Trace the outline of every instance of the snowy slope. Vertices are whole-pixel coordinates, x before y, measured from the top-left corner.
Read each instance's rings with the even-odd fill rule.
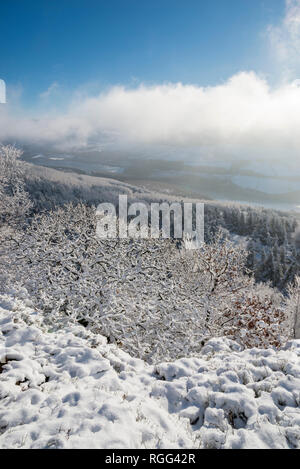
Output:
[[[215,339],[207,343],[198,357],[182,359],[172,363],[165,363],[152,367],[137,359],[131,357],[113,345],[108,345],[103,337],[90,334],[81,326],[54,332],[46,331],[42,318],[24,302],[8,297],[0,297],[0,448],[249,448],[300,448],[300,341],[292,341],[281,351],[255,349],[242,351],[238,345],[226,339]]]

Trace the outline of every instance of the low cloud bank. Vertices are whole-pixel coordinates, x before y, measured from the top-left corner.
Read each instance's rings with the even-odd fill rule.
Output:
[[[38,143],[50,143],[62,149],[86,146],[92,141],[100,144],[108,138],[111,143],[130,145],[170,145],[180,147],[207,147],[211,155],[219,156],[226,153],[232,156],[275,157],[284,157],[297,162],[300,149],[300,80],[292,81],[273,89],[265,79],[252,72],[240,72],[218,86],[203,87],[178,83],[149,86],[142,85],[134,89],[129,89],[119,86],[97,96],[71,100],[67,111],[41,115],[34,118],[24,115],[24,111],[13,109],[6,105],[0,106],[0,140],[14,139]]]

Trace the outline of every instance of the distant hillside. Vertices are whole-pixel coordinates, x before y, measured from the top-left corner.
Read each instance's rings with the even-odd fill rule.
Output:
[[[50,147],[21,145],[23,152],[23,159],[27,162],[68,172],[105,178],[112,178],[133,185],[143,186],[159,192],[186,197],[226,200],[240,202],[261,204],[282,210],[289,209],[298,209],[300,197],[300,179],[299,168],[288,161],[284,163],[276,160],[265,161],[241,159],[237,161],[216,161],[200,157],[196,160],[189,161],[187,155],[160,155],[160,153],[146,154],[142,151],[134,151],[130,153],[122,151],[81,151],[75,150],[69,153],[62,152]]]
[[[26,186],[34,202],[34,211],[38,212],[52,209],[70,202],[76,203],[83,202],[89,205],[97,205],[103,202],[109,202],[117,204],[119,194],[127,194],[129,203],[143,201],[147,203],[169,201],[200,201],[205,202],[205,233],[206,241],[210,240],[220,226],[228,232],[229,236],[246,245],[249,251],[249,268],[255,272],[256,281],[269,281],[283,291],[286,286],[300,271],[300,254],[299,247],[295,246],[295,233],[299,226],[300,213],[282,212],[257,206],[253,206],[231,202],[187,198],[178,190],[177,196],[173,187],[167,188],[162,184],[157,183],[153,185],[149,180],[146,186],[140,187],[110,178],[97,177],[56,170],[51,168],[26,163]],[[160,187],[166,192],[159,191]]]
[[[147,202],[156,201],[172,201],[183,199],[175,195],[166,194],[162,192],[152,191],[148,188],[135,186],[115,179],[79,174],[72,172],[61,171],[46,167],[26,163],[26,181],[27,189],[34,200],[36,210],[49,209],[57,205],[63,205],[69,202],[75,202],[83,201],[87,203],[96,205],[102,202],[106,202],[117,203],[119,194],[127,194],[129,202],[138,201],[143,201]]]

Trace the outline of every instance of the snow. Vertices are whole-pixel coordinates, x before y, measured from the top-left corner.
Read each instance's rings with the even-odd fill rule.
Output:
[[[2,296],[0,302],[0,448],[257,448],[300,448],[300,341],[291,341],[281,350],[242,349],[238,344],[227,339],[219,338],[208,341],[197,357],[185,358],[169,363],[150,365],[129,355],[114,345],[109,345],[104,337],[93,334],[81,326],[66,327],[62,330],[48,331],[40,314],[32,309],[28,300]]]

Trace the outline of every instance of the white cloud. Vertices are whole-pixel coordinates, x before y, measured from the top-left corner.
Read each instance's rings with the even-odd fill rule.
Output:
[[[5,104],[6,102],[6,86],[4,80],[0,79],[0,104]]]
[[[0,141],[9,138],[38,142],[50,142],[62,148],[69,148],[86,145],[90,140],[102,142],[104,135],[114,136],[114,141],[124,144],[162,144],[173,145],[183,149],[190,146],[208,148],[211,154],[219,157],[228,154],[239,157],[274,157],[291,158],[298,162],[300,151],[300,88],[297,81],[272,89],[265,80],[252,72],[243,72],[234,76],[224,83],[217,86],[204,88],[193,85],[171,84],[152,86],[142,85],[135,89],[127,89],[123,87],[115,87],[96,97],[83,98],[72,102],[66,112],[50,116],[46,114],[36,119],[14,114],[8,107],[0,109]]]
[[[51,98],[51,96],[55,95],[57,91],[59,88],[59,84],[56,82],[55,82],[51,84],[46,91],[43,92],[39,95],[41,99],[47,99]]]
[[[288,78],[295,77],[295,74],[300,73],[300,0],[286,0],[285,16],[279,25],[270,25],[268,29],[268,34],[272,52],[282,69],[282,75]]]

